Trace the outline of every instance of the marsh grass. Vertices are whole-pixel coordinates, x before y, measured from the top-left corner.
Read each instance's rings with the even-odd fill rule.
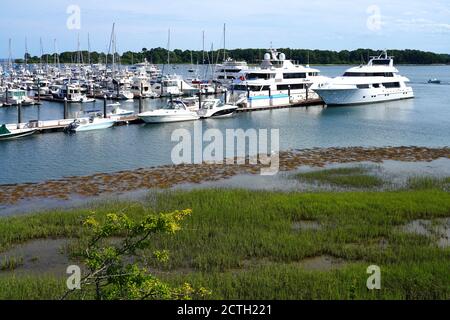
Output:
[[[4,257],[2,261],[0,263],[0,270],[3,271],[12,271],[19,267],[19,266],[23,265],[23,258],[21,257]]]
[[[434,219],[450,217],[450,193],[435,189],[388,192],[292,193],[239,190],[203,190],[169,191],[152,194],[148,203],[119,203],[105,204],[85,210],[76,210],[0,219],[0,247],[5,248],[31,239],[60,236],[79,238],[67,249],[75,256],[83,247],[85,236],[81,222],[89,215],[94,215],[100,220],[109,212],[124,212],[131,217],[139,219],[147,213],[170,212],[176,209],[193,208],[193,215],[186,220],[181,231],[172,236],[160,235],[152,237],[151,245],[140,253],[141,257],[149,256],[156,250],[169,249],[170,259],[166,265],[148,264],[149,270],[156,270],[166,280],[174,284],[187,282],[209,288],[214,299],[450,299],[450,250],[439,248],[431,238],[402,231],[400,226],[417,219]],[[0,287],[7,286],[12,293],[4,289],[0,289],[0,298],[28,295],[32,298],[54,298],[55,294],[50,288],[55,290],[65,283],[55,279],[25,278],[13,282],[8,278],[0,278]],[[340,269],[326,271],[301,268],[303,260],[327,255],[345,262]],[[382,291],[371,292],[366,289],[366,268],[374,263],[382,268]],[[320,229],[293,230],[293,224],[299,221],[316,221]],[[245,261],[252,261],[251,268],[246,265]],[[42,289],[35,286],[40,283],[44,285]]]
[[[421,176],[416,176],[412,177],[409,177],[406,183],[406,188],[412,190],[422,190],[437,189],[450,191],[450,177],[442,178],[431,177]]]
[[[362,167],[351,167],[349,168],[342,168],[328,169],[297,174],[296,177],[298,180],[311,183],[328,184],[336,186],[351,188],[360,188],[365,189],[379,187],[383,186],[384,182],[381,178],[368,174],[369,169]]]

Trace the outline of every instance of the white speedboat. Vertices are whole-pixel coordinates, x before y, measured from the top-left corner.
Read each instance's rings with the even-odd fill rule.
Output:
[[[196,113],[202,118],[214,118],[229,117],[233,116],[237,109],[237,106],[231,105],[226,104],[222,103],[220,99],[207,99],[202,102],[201,109]]]
[[[147,123],[162,123],[171,122],[188,121],[197,120],[200,118],[197,113],[188,109],[185,103],[180,100],[172,100],[174,101],[169,101],[166,107],[152,111],[145,112],[137,115],[138,117]]]
[[[114,117],[126,116],[135,114],[133,110],[126,110],[119,107],[120,105],[120,103],[118,107],[117,105],[112,111],[110,115],[110,116]]]
[[[0,141],[3,140],[7,140],[20,138],[32,135],[36,132],[36,129],[29,128],[15,129],[9,129],[5,126],[7,125],[4,125],[0,126]]]
[[[348,69],[343,76],[335,78],[326,83],[319,84],[312,88],[322,99],[328,105],[343,105],[362,104],[414,98],[413,89],[406,84],[410,79],[398,74],[399,72],[394,66],[393,57],[389,57],[385,50],[380,56],[371,58],[368,64]]]
[[[89,118],[85,118],[77,119],[65,128],[65,132],[81,132],[86,131],[99,130],[103,129],[110,128],[115,124],[116,120],[109,118],[102,118],[98,116],[90,116]]]

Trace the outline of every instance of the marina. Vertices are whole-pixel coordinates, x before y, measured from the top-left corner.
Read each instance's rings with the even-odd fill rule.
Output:
[[[288,318],[293,312],[302,315],[306,304],[295,306],[295,300],[450,300],[450,55],[448,39],[448,4],[443,0],[427,3],[381,0],[375,3],[324,0],[319,2],[279,1],[275,6],[261,1],[202,2],[194,1],[128,1],[26,2],[3,0],[0,43],[0,300],[143,301],[146,311],[161,308],[165,317],[247,318],[255,314],[262,318]],[[313,304],[312,311],[332,310]],[[294,309],[284,308],[282,300],[290,301]],[[148,300],[180,300],[168,304]],[[208,302],[222,304],[222,313]],[[246,306],[231,301],[251,301]]]

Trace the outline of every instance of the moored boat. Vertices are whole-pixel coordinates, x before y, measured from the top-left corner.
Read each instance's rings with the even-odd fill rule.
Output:
[[[162,123],[173,122],[188,121],[197,120],[201,117],[197,113],[188,109],[185,103],[180,100],[174,100],[168,102],[166,106],[163,108],[138,114],[138,117],[147,123]]]
[[[74,121],[65,128],[65,132],[79,132],[97,130],[105,129],[110,128],[115,124],[116,120],[109,118],[103,118],[99,116],[91,115],[90,117],[86,118],[75,119]]]
[[[4,125],[0,126],[0,140],[5,140],[16,139],[32,135],[36,132],[36,129],[31,128],[13,129],[9,129],[5,126],[7,125]]]
[[[373,103],[412,98],[414,97],[413,89],[406,84],[410,80],[403,76],[399,75],[399,71],[394,67],[394,60],[384,51],[381,55],[371,58],[367,65],[363,65],[351,68],[346,71],[343,76],[335,78],[326,83],[319,84],[312,88],[322,99],[327,105],[347,105]]]
[[[230,117],[234,115],[237,109],[237,106],[228,104],[222,103],[220,99],[207,99],[202,102],[201,109],[197,111],[198,115],[202,118],[215,118]]]

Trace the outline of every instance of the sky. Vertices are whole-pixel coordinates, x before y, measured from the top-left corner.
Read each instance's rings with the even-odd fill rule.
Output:
[[[319,1],[289,0],[229,0],[225,1],[209,0],[43,0],[36,1],[1,0],[0,23],[0,57],[7,58],[9,54],[8,40],[12,39],[12,57],[24,56],[26,38],[29,52],[33,55],[40,54],[40,37],[46,52],[54,52],[54,38],[57,43],[57,51],[72,51],[77,49],[77,40],[79,36],[82,49],[87,49],[88,33],[90,37],[92,50],[107,51],[113,21],[116,25],[117,48],[119,52],[130,50],[139,51],[143,48],[167,47],[168,29],[171,28],[171,48],[202,50],[202,31],[205,31],[206,48],[223,48],[223,23],[227,26],[227,48],[257,48],[282,47],[336,50],[363,48],[382,49],[416,49],[441,53],[450,53],[450,0],[357,0],[323,0]]]

